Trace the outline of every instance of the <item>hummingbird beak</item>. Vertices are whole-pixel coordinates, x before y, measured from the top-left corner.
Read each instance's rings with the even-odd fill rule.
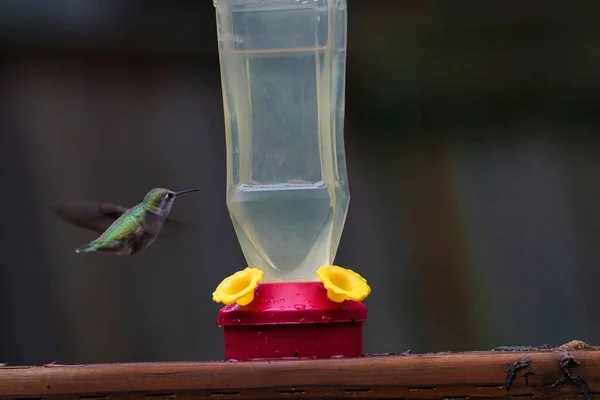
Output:
[[[195,192],[201,190],[198,188],[193,189],[183,190],[175,193],[175,195],[176,197],[182,194],[188,193],[191,192]]]

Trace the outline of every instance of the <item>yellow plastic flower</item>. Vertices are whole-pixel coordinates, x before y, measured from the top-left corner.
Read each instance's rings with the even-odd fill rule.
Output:
[[[241,271],[239,271],[223,280],[213,293],[213,301],[227,305],[235,303],[241,306],[249,305],[254,299],[254,291],[258,284],[263,278],[264,272],[259,269],[249,267]]]
[[[316,273],[327,291],[327,297],[334,302],[340,303],[345,300],[362,301],[371,293],[371,289],[367,282],[363,277],[351,270],[334,265],[332,266],[323,266],[318,269]]]

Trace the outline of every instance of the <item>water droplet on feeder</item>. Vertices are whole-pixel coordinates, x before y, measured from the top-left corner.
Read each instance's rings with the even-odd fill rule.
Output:
[[[304,311],[306,307],[305,305],[301,304],[298,304],[294,305],[294,308],[299,311]]]

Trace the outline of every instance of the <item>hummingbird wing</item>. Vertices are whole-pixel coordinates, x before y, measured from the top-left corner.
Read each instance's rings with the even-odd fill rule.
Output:
[[[104,232],[107,228],[127,210],[127,208],[109,203],[105,203],[78,201],[58,204],[51,207],[55,214],[68,223],[100,233]]]
[[[51,207],[52,211],[63,220],[73,225],[81,227],[98,233],[102,233],[108,229],[108,227],[129,209],[112,203],[77,201],[78,202],[61,203]],[[163,227],[159,236],[168,236],[183,231],[186,227],[184,223],[171,219],[167,219]]]

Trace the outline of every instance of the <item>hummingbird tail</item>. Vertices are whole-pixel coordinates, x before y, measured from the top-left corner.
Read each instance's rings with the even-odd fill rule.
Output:
[[[96,248],[92,242],[82,246],[76,249],[75,252],[78,253],[95,252],[96,250]]]

